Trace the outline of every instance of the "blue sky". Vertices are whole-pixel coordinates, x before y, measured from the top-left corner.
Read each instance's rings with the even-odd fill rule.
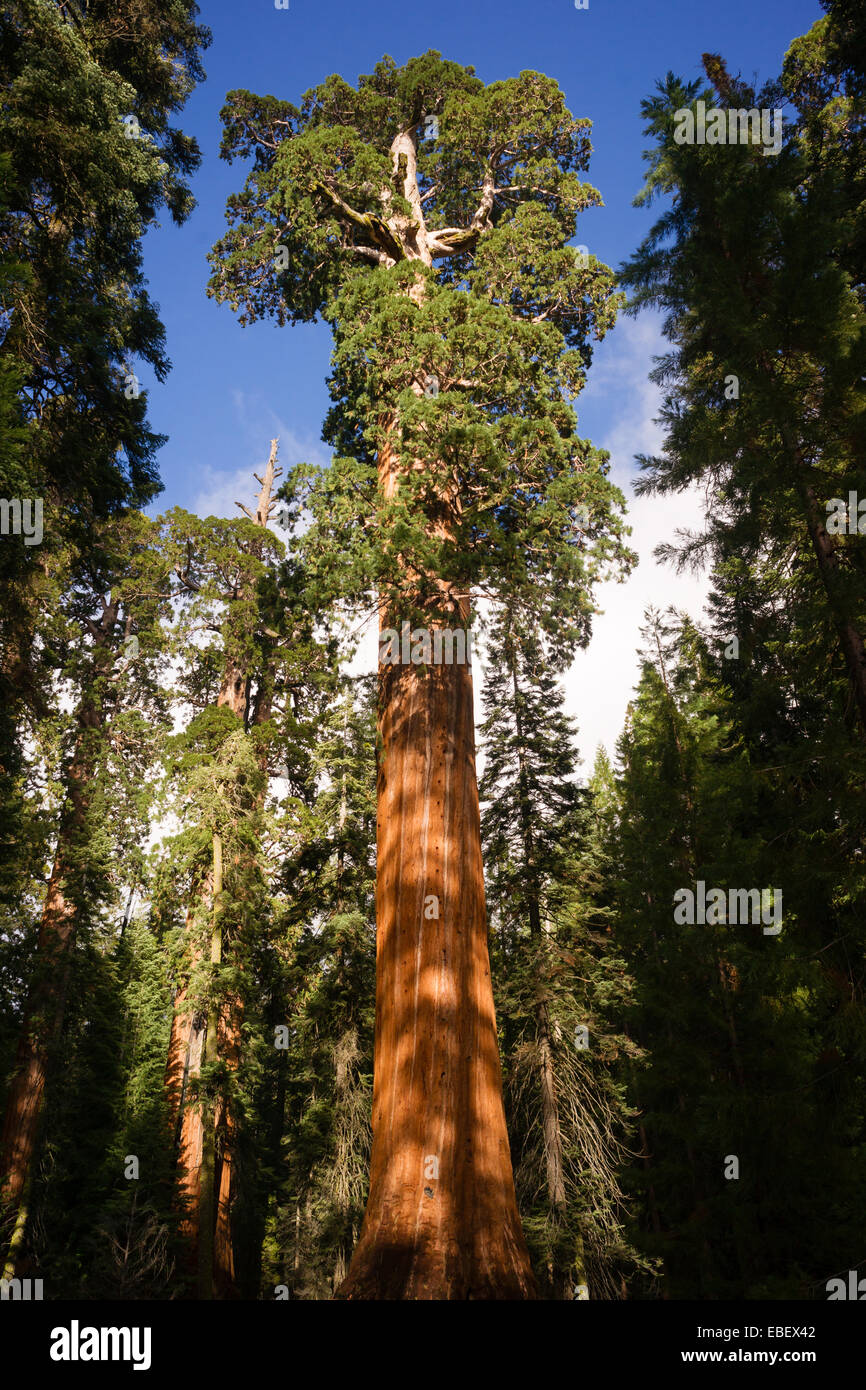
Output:
[[[195,91],[179,120],[184,130],[196,136],[205,158],[192,186],[199,206],[180,230],[167,220],[145,240],[145,270],[166,330],[173,370],[162,386],[142,371],[152,427],[170,438],[158,457],[165,488],[154,511],[173,505],[232,515],[254,486],[250,474],[267,456],[269,439],[279,434],[283,462],[327,459],[319,434],[326,408],[331,333],[324,324],[280,328],[266,321],[242,329],[229,308],[206,299],[207,252],[224,231],[225,196],[241,186],[246,169],[219,160],[220,111],[227,89],[242,88],[297,101],[303,92],[334,71],[353,84],[386,53],[400,63],[431,48],[474,69],[486,83],[532,69],[558,80],[573,115],[592,119],[594,154],[587,177],[599,190],[606,206],[584,214],[576,239],[613,267],[630,255],[658,212],[631,206],[643,178],[640,102],[670,68],[685,80],[701,76],[701,53],[720,52],[732,71],[762,80],[777,73],[786,47],[824,13],[816,0],[731,0],[715,4],[662,0],[589,0],[588,10],[575,10],[573,0],[436,0],[436,4],[291,0],[289,10],[276,9],[272,0],[202,0],[200,18],[214,33],[204,59],[208,79]],[[585,758],[600,739],[612,750],[634,678],[640,614],[645,602],[675,602],[698,615],[702,586],[661,571],[651,560],[651,549],[676,526],[700,522],[696,498],[637,503],[630,516],[642,564],[628,585],[604,587],[593,645],[577,661],[567,682],[570,711],[578,718]],[[586,390],[577,402],[580,434],[611,451],[613,476],[629,497],[635,452],[652,452],[660,440],[652,421],[658,397],[646,378],[660,344],[654,320],[623,320],[597,351]]]

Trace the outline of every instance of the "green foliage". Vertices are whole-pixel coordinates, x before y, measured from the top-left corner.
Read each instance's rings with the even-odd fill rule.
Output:
[[[235,91],[223,112],[225,158],[255,156],[244,190],[228,199],[229,231],[213,251],[210,292],[250,321],[271,313],[283,324],[325,315],[335,333],[330,412],[324,434],[338,454],[321,475],[302,468],[298,486],[314,521],[301,543],[317,608],[341,601],[371,605],[377,595],[407,620],[441,606],[442,585],[521,599],[548,631],[558,630],[563,654],[588,637],[592,585],[602,572],[627,570],[634,557],[624,548],[620,493],[608,481],[606,456],[578,437],[570,399],[581,390],[593,339],[605,336],[621,302],[610,271],[591,256],[584,267],[568,246],[578,214],[601,200],[578,176],[589,161],[588,121],[572,118],[554,81],[532,72],[485,87],[467,70],[431,52],[399,69],[387,57],[353,89],[336,76],[305,95],[301,108]],[[399,476],[387,496],[375,468],[391,451]],[[424,117],[436,113],[440,126],[436,140],[424,139]]]
[[[268,1223],[263,1282],[267,1297],[276,1284],[287,1284],[293,1297],[327,1297],[342,1280],[359,1230],[367,1194],[375,989],[375,762],[374,691],[366,680],[331,704],[318,725],[314,769],[321,789],[309,805],[295,805],[294,851],[285,864],[284,881],[290,894],[282,913],[281,987],[272,1005],[272,1024],[288,1028],[288,1048],[271,1051],[270,1069],[276,1088],[277,1150],[271,1155],[277,1182]]]
[[[863,758],[844,631],[864,624],[862,537],[837,536],[830,570],[815,561],[823,497],[864,491],[863,18],[849,0],[826,0],[827,16],[788,49],[781,80],[755,92],[705,54],[709,87],[668,76],[643,109],[652,140],[642,201],[670,200],[622,278],[640,305],[662,306],[672,350],[654,375],[665,388],[663,453],[643,461],[643,491],[663,494],[702,480],[710,497],[706,529],[668,557],[713,563],[709,620],[701,627],[679,613],[648,614],[640,678],[613,767],[602,751],[584,785],[557,676],[590,633],[595,582],[633,564],[605,454],[578,436],[573,402],[622,301],[609,268],[567,246],[599,195],[586,181],[590,122],[572,118],[554,81],[532,71],[491,85],[432,51],[399,67],[388,57],[353,88],[336,74],[292,104],[235,90],[224,108],[223,156],[253,163],[213,257],[212,294],[252,320],[329,321],[334,337],[328,469],[296,468],[280,491],[295,531],[288,548],[263,524],[172,511],[155,523],[136,510],[157,487],[144,403],[121,390],[130,353],[166,372],[162,330],[141,279],[140,238],[163,204],[182,221],[197,149],[169,123],[200,74],[195,5],[19,0],[0,17],[0,307],[0,492],[46,498],[46,547],[3,547],[1,812],[15,832],[0,850],[0,1075],[10,1077],[23,1018],[49,971],[36,942],[52,869],[74,914],[74,941],[63,961],[64,1022],[48,1039],[48,1073],[23,1262],[44,1276],[50,1297],[169,1298],[187,1293],[177,1188],[177,1128],[164,1073],[173,1020],[210,1023],[218,1045],[184,1079],[184,1102],[216,1124],[215,1158],[232,1143],[232,1232],[239,1295],[327,1299],[343,1279],[364,1211],[370,1141],[375,984],[376,682],[344,674],[346,610],[384,602],[398,624],[480,596],[493,601],[483,725],[482,827],[506,1105],[520,1210],[543,1295],[561,1299],[586,1282],[592,1298],[807,1298],[863,1252],[866,1063]],[[673,113],[698,101],[777,106],[785,96],[797,111],[777,158],[745,146],[678,146]],[[675,921],[674,894],[701,881],[709,887],[781,889],[782,932],[766,936],[758,923]],[[142,135],[129,140],[122,118],[136,114]]]
[[[188,214],[192,201],[182,179],[200,162],[195,142],[168,124],[202,74],[197,50],[209,37],[192,23],[197,6],[177,0],[168,5],[91,3],[80,15],[76,5],[58,5],[48,0],[21,0],[5,8],[0,25],[0,74],[5,92],[0,137],[7,172],[1,221],[4,262],[26,264],[27,275],[4,288],[4,308],[12,314],[1,353],[15,358],[23,377],[20,394],[25,417],[37,423],[31,433],[28,496],[44,496],[52,517],[49,535],[73,535],[86,547],[86,524],[125,505],[141,505],[159,488],[152,459],[160,441],[145,425],[146,392],[134,397],[125,389],[135,355],[149,363],[160,380],[168,370],[162,327],[143,286],[140,239],[164,202],[179,222]],[[124,117],[140,121],[141,138],[131,138]],[[126,25],[127,41],[117,38]]]
[[[639,1060],[640,1050],[623,1034],[621,1020],[631,987],[626,968],[610,942],[610,866],[605,857],[602,816],[612,796],[610,770],[602,760],[588,789],[576,785],[575,731],[562,710],[563,697],[546,650],[524,614],[508,609],[491,631],[482,730],[485,764],[479,787],[498,1019],[502,1035],[506,1106],[519,1206],[540,1287],[548,1298],[573,1298],[575,1286],[587,1284],[591,1297],[623,1297],[626,1277],[650,1268],[625,1237],[626,1204],[618,1180],[634,1119],[625,1098],[621,1059]]]
[[[623,273],[635,307],[662,306],[673,351],[658,362],[655,379],[665,387],[663,454],[643,460],[642,491],[663,494],[701,480],[709,498],[704,532],[661,550],[680,564],[712,561],[711,628],[702,634],[678,615],[651,615],[640,686],[621,743],[615,826],[617,936],[638,989],[628,1031],[651,1051],[650,1065],[632,1081],[631,1095],[642,1111],[642,1155],[630,1183],[643,1198],[643,1248],[664,1260],[666,1286],[674,1297],[819,1298],[839,1262],[856,1266],[862,1244],[863,1042],[863,707],[859,650],[866,614],[861,536],[827,534],[825,502],[863,488],[864,334],[862,234],[862,26],[847,5],[830,3],[827,17],[789,48],[781,80],[758,92],[729,75],[719,56],[703,55],[711,90],[683,86],[671,73],[643,109],[655,145],[642,201],[667,193],[671,202]],[[727,108],[780,107],[787,97],[797,108],[777,157],[748,146],[677,145],[673,113],[700,97]],[[674,893],[699,881],[718,888],[774,887],[784,903],[781,934],[727,920],[701,926],[673,921]],[[739,1157],[739,1179],[724,1178],[725,1155]],[[731,375],[738,377],[739,394],[725,392]]]
[[[637,986],[627,1031],[651,1050],[651,1063],[632,1083],[632,1097],[642,1111],[643,1165],[634,1167],[631,1189],[644,1197],[643,1242],[647,1252],[663,1258],[667,1287],[673,1297],[726,1298],[806,1297],[845,1258],[855,1262],[862,1237],[863,1011],[849,972],[863,950],[861,915],[840,883],[836,836],[862,843],[862,815],[843,827],[837,820],[832,789],[839,779],[804,746],[802,730],[778,725],[773,746],[768,711],[742,690],[732,699],[718,680],[707,644],[687,622],[651,615],[642,680],[620,747],[616,834],[616,938]],[[772,887],[782,894],[782,932],[769,936],[750,923],[678,924],[674,919],[674,894],[700,880],[709,888]],[[739,1179],[724,1178],[726,1155],[739,1157]],[[861,873],[855,898],[862,904]]]
[[[866,321],[861,289],[848,268],[850,225],[837,203],[824,196],[823,156],[810,148],[807,122],[795,127],[777,157],[766,158],[756,146],[675,144],[672,113],[697,94],[670,77],[643,107],[648,129],[657,139],[644,198],[660,191],[673,193],[672,203],[623,272],[623,282],[635,290],[631,310],[652,304],[666,310],[665,331],[675,350],[659,360],[653,376],[666,390],[661,417],[666,433],[663,455],[639,460],[645,473],[638,491],[663,494],[702,480],[708,490],[709,503],[704,534],[684,536],[681,548],[659,548],[682,564],[746,557],[795,600],[810,604],[828,637],[826,659],[839,661],[838,630],[850,623],[862,633],[866,615],[861,539],[857,536],[834,537],[831,559],[814,564],[828,498],[866,490],[862,468],[866,405]],[[757,93],[728,76],[720,59],[704,55],[720,101],[733,107],[774,106],[782,99],[778,85]],[[737,377],[738,396],[729,395],[731,377]]]

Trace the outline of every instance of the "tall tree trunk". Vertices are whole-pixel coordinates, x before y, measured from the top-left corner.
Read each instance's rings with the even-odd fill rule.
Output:
[[[177,1152],[178,1180],[178,1202],[181,1212],[180,1231],[186,1242],[190,1269],[198,1270],[198,1257],[200,1184],[203,1147],[203,1127],[200,1106],[188,1103],[189,1083],[200,1076],[205,1043],[206,1020],[198,1014],[188,1014],[184,1031],[186,1039],[185,1061],[179,1106]]]
[[[234,1247],[231,1224],[232,1208],[235,1196],[234,1154],[236,1122],[230,1105],[223,1099],[218,1109],[215,1126],[218,1139],[216,1190],[216,1219],[214,1241],[214,1284],[218,1298],[227,1298],[236,1296]],[[243,1017],[243,1001],[237,997],[229,1000],[221,1015],[218,1041],[219,1053],[230,1072],[236,1073],[240,1063],[241,1030]]]
[[[516,1203],[504,1111],[488,952],[475,756],[471,673],[467,665],[439,666],[424,673],[414,666],[391,666],[382,671],[377,836],[377,999],[370,1193],[362,1232],[341,1297],[391,1299],[527,1299],[536,1295]],[[439,899],[439,919],[425,917],[425,901],[433,894]]]
[[[164,1079],[164,1083],[171,1122],[176,1127],[175,1144],[180,1145],[180,1128],[184,1111],[187,1084],[189,1072],[190,1052],[193,1018],[191,1013],[184,1007],[187,1000],[187,985],[182,983],[177,990],[172,1001],[173,1013]],[[185,921],[185,933],[189,933],[192,923],[192,913],[188,908]]]
[[[568,1271],[562,1268],[557,1257],[559,1230],[565,1216],[566,1204],[562,1137],[553,1052],[551,1045],[547,1003],[543,1001],[538,1005],[537,1030],[542,1116],[549,1220],[552,1228],[551,1255],[548,1264],[552,1296],[556,1299],[565,1299],[570,1296],[568,1285]]]
[[[209,1113],[207,1133],[203,1106],[180,1106],[178,1158],[180,1172],[179,1193],[184,1213],[181,1226],[192,1267],[198,1270],[199,1297],[234,1297],[234,1253],[231,1230],[231,1213],[234,1196],[234,1149],[235,1121],[228,1103],[223,1099]],[[179,1021],[177,1006],[173,1023],[166,1080],[184,1036],[188,1039],[183,1091],[189,1078],[199,1076],[202,1062],[223,1056],[231,1072],[239,1069],[243,1002],[237,997],[226,1001],[217,1016]],[[227,653],[216,707],[229,707],[242,723],[247,721],[251,683],[249,673]],[[263,479],[254,474],[261,486],[255,513],[241,507],[248,517],[264,529],[274,510],[273,487],[283,470],[277,465],[278,440],[273,439]],[[256,702],[254,721],[258,726],[271,717],[273,694],[269,680],[265,680]],[[203,881],[202,892],[205,896],[223,891],[211,874]],[[177,997],[183,1003],[187,994],[184,986]],[[207,1261],[212,1274],[208,1278],[204,1266]],[[207,1214],[207,1231],[201,1224]],[[187,924],[193,919],[189,910]],[[212,1045],[213,1057],[207,1056]]]
[[[372,1151],[369,1195],[361,1237],[338,1297],[354,1299],[530,1299],[536,1291],[516,1203],[505,1117],[489,961],[476,772],[472,676],[469,664],[422,666],[380,663],[379,682],[377,809],[377,964]],[[431,267],[432,256],[417,179],[415,134],[401,129],[391,144],[393,183],[408,201],[413,216],[395,215],[388,224],[407,258]],[[449,611],[465,624],[470,614],[469,596],[438,577],[408,568],[406,590],[417,584],[414,606],[424,606],[424,596],[438,591],[437,615]],[[379,484],[386,502],[396,495],[406,464],[399,459],[399,417],[387,411],[378,461]],[[443,483],[430,514],[430,537],[448,541],[461,500]],[[420,273],[405,292],[416,305],[424,300],[426,282]],[[381,628],[393,626],[380,604]],[[414,379],[410,388],[420,396],[423,387]]]
[[[428,667],[381,664],[379,678],[377,813],[377,968],[372,1151],[369,1196],[360,1240],[338,1297],[349,1299],[528,1299],[537,1296],[516,1204],[505,1117],[489,961],[476,772],[472,675],[469,663]],[[379,461],[385,497],[393,494],[395,480],[387,450]],[[445,593],[464,624],[470,615],[467,599]]]
[[[80,703],[78,715],[79,733],[67,780],[67,791],[38,936],[34,974],[24,1014],[0,1140],[0,1204],[6,1216],[15,1213],[12,1234],[1,1277],[10,1277],[24,1240],[27,1216],[27,1195],[30,1188],[50,1055],[62,1031],[70,966],[78,924],[78,905],[69,885],[81,878],[75,865],[85,831],[90,784],[96,764],[99,740],[104,731],[104,721],[95,701],[87,693]],[[104,648],[111,636],[117,618],[118,604],[109,599],[94,633],[95,649]]]
[[[66,858],[61,849],[55,860],[48,886],[37,944],[36,971],[17,1048],[15,1068],[6,1109],[1,1143],[3,1183],[2,1192],[4,1204],[17,1206],[24,1193],[35,1148],[44,1091],[48,1058],[52,1042],[59,1036],[63,1021],[68,960],[74,944],[76,921],[75,905],[65,894]]]
[[[216,1105],[208,1098],[201,1104],[202,1149],[199,1190],[198,1219],[198,1297],[202,1300],[213,1299],[214,1271],[216,1133]],[[218,834],[213,834],[213,909],[210,952],[212,972],[220,965],[222,957],[222,929],[220,917],[223,882],[222,840]],[[210,986],[211,998],[208,1011],[203,1063],[211,1068],[218,1060],[217,1040],[219,1021],[218,1001],[213,997],[214,983],[212,975]]]

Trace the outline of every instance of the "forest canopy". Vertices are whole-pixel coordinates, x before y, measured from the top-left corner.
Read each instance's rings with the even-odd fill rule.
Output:
[[[332,336],[324,463],[295,459],[267,429],[233,515],[160,507],[158,389],[170,371],[168,335],[145,279],[147,234],[167,210],[189,263],[199,142],[177,124],[204,74],[210,32],[189,0],[11,0],[0,17],[0,1090],[0,1272],[5,1285],[41,1279],[47,1298],[103,1300],[824,1300],[839,1269],[857,1271],[866,1240],[866,902],[863,789],[866,766],[866,220],[864,16],[850,0],[822,0],[824,15],[779,56],[778,73],[757,88],[710,52],[696,81],[667,71],[643,102],[645,180],[634,201],[656,220],[618,269],[585,247],[603,196],[589,181],[593,112],[572,113],[557,79],[529,69],[489,81],[435,49],[277,96],[232,88],[222,104],[220,153],[233,178],[200,293],[248,339],[273,328],[279,341],[318,321]],[[660,393],[659,447],[639,455],[636,496],[654,504],[699,486],[707,503],[699,524],[658,549],[672,570],[706,572],[711,596],[703,614],[647,605],[635,688],[617,744],[583,769],[565,676],[592,641],[601,585],[635,570],[635,540],[608,450],[584,437],[577,413],[601,343],[615,355],[620,316],[660,312],[665,345],[650,374]],[[702,139],[710,111],[783,114],[771,141]],[[382,636],[376,669],[364,669],[355,635],[365,625]]]

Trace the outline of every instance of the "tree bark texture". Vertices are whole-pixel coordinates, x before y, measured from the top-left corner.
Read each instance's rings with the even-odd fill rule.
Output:
[[[472,674],[467,664],[381,664],[379,680],[379,760],[377,784],[377,968],[372,1151],[369,1196],[360,1241],[337,1297],[351,1299],[534,1299],[536,1292],[516,1202],[505,1116],[489,960],[476,767]],[[379,468],[385,497],[391,496],[396,483],[390,452],[384,449]],[[469,600],[439,586],[461,620],[469,620]]]

